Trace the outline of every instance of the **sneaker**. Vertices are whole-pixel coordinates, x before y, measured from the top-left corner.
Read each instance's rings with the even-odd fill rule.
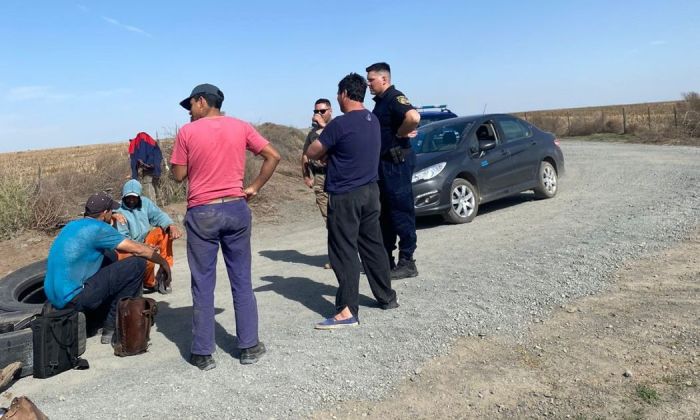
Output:
[[[418,272],[415,264],[415,260],[400,259],[396,267],[391,270],[391,279],[394,280],[418,276]]]
[[[240,359],[240,364],[254,364],[266,353],[266,349],[264,343],[260,342],[255,346],[250,348],[242,349]]]
[[[197,367],[201,370],[206,371],[216,368],[216,363],[211,355],[203,355],[191,354],[190,361],[191,364]]]
[[[111,344],[114,337],[115,329],[110,327],[103,327],[101,337],[101,344]]]
[[[315,329],[323,330],[327,330],[343,328],[350,327],[355,327],[359,325],[359,320],[354,316],[350,316],[352,317],[342,320],[337,320],[332,317],[325,320],[315,325]]]
[[[380,304],[380,308],[384,310],[389,310],[398,308],[400,306],[397,299],[396,299],[384,304]]]

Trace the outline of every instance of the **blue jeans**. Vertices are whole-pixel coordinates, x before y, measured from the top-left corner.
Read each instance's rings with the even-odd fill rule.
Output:
[[[257,303],[252,289],[251,276],[251,251],[250,247],[251,225],[251,213],[245,199],[217,204],[202,205],[188,209],[185,219],[185,225],[187,232],[187,253],[191,274],[191,288],[193,299],[193,339],[190,352],[200,355],[211,355],[215,348],[214,294],[216,281],[217,256],[220,244],[232,291],[237,335],[240,348],[249,348],[258,344],[258,320]]]
[[[379,165],[379,179],[381,210],[380,220],[384,245],[386,251],[393,266],[393,251],[396,247],[397,235],[399,239],[399,258],[411,260],[417,244],[414,201],[411,181],[415,164],[415,156],[412,152],[408,152],[405,162],[398,164],[382,159]]]

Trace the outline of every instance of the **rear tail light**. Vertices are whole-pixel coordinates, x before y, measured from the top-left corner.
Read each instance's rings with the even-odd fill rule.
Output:
[[[557,138],[554,139],[554,144],[558,147],[560,147],[560,140]]]

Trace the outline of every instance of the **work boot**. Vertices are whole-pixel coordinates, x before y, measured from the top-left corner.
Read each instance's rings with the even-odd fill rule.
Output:
[[[411,260],[401,258],[395,268],[391,270],[391,279],[394,280],[418,276],[418,272],[415,264],[415,260],[411,259]]]
[[[216,363],[211,355],[205,355],[191,354],[190,361],[191,364],[197,367],[201,370],[206,371],[216,368]]]
[[[252,364],[257,362],[263,355],[266,351],[265,345],[261,341],[257,345],[250,348],[242,349],[240,359],[240,364]]]

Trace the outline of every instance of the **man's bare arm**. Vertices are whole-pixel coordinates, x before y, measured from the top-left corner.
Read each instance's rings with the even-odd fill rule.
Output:
[[[318,160],[322,160],[326,154],[326,150],[322,143],[318,140],[313,141],[307,149],[306,154],[308,158]]]
[[[128,239],[125,239],[118,244],[116,248],[118,251],[132,254],[138,257],[142,257],[159,265],[162,267],[167,265],[169,273],[169,266],[165,259],[159,254],[158,250],[139,242]]]
[[[281,158],[276,149],[271,144],[267,144],[259,154],[264,160],[258,175],[255,179],[244,191],[246,195],[246,199],[249,199],[255,196],[260,189],[266,184],[274,172]]]
[[[180,165],[172,164],[172,169],[171,171],[175,180],[178,182],[180,182],[184,181],[187,177],[187,166],[185,165]]]
[[[417,127],[420,121],[420,114],[414,109],[410,109],[412,110],[407,111],[404,117],[404,119],[401,125],[397,131],[397,137],[404,138],[409,136]]]

